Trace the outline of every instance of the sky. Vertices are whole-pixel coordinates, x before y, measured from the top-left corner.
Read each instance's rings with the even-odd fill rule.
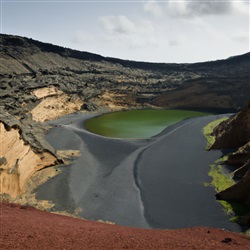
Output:
[[[164,1],[150,0],[141,1],[125,0],[101,0],[97,1],[71,0],[0,0],[0,22],[0,31],[4,34],[18,35],[82,51],[87,51],[105,56],[138,61],[174,63],[189,63],[222,59],[249,52],[250,48],[250,0],[230,0],[196,0],[192,1],[184,0],[168,0]]]

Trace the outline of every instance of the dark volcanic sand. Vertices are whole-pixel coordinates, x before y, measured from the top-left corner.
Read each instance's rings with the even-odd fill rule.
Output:
[[[79,149],[82,155],[71,165],[63,168],[61,173],[37,189],[37,198],[52,200],[56,205],[53,209],[71,212],[75,209],[80,207],[83,211],[79,214],[84,218],[94,220],[107,220],[121,225],[148,228],[177,228],[203,226],[223,228],[234,231],[242,230],[237,224],[229,222],[230,217],[224,214],[222,207],[215,199],[215,192],[213,188],[204,186],[204,182],[210,182],[212,178],[208,176],[210,165],[223,154],[219,150],[208,152],[204,150],[206,142],[201,129],[211,121],[219,118],[222,116],[211,116],[186,120],[168,128],[153,138],[142,140],[131,140],[107,138],[93,134],[83,129],[83,121],[87,118],[82,115],[73,115],[57,120],[54,124],[63,124],[51,131],[47,138],[56,149]]]
[[[212,121],[215,117],[205,117],[191,119],[177,124],[178,126],[174,128],[167,128],[159,137],[158,141],[154,143],[140,154],[137,160],[136,168],[140,186],[142,198],[144,202],[145,212],[145,216],[149,224],[155,228],[177,228],[199,226],[205,226],[223,228],[237,231],[241,228],[236,224],[229,222],[221,206],[215,199],[215,192],[213,188],[203,184],[212,180],[208,177],[209,167],[214,161],[222,156],[221,150],[215,150],[208,152],[204,149],[206,145],[206,140],[202,132],[205,125]]]
[[[100,249],[193,249],[234,249],[245,250],[250,249],[250,239],[238,234],[216,229],[200,227],[190,229],[190,228],[175,230],[164,230],[138,229],[113,225],[106,225],[106,224],[82,220],[59,215],[51,214],[47,212],[36,210],[35,208],[3,203],[0,203],[0,249]]]

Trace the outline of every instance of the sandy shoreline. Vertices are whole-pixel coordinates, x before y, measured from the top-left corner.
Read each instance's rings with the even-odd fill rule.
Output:
[[[137,155],[135,151],[145,144],[145,140],[123,140],[107,138],[95,135],[83,129],[82,125],[84,118],[82,118],[69,125],[56,127],[47,137],[48,141],[57,149],[67,149],[71,148],[80,150],[82,156],[76,160],[74,164],[69,167],[65,167],[61,174],[55,178],[56,182],[52,179],[38,189],[38,198],[47,199],[49,198],[56,201],[56,209],[64,210],[82,208],[83,212],[79,213],[82,217],[94,220],[106,220],[118,223],[124,225],[131,225],[135,223],[137,227],[148,227],[143,214],[142,205],[139,191],[134,181],[134,176],[133,163]],[[64,193],[63,197],[59,198],[56,189],[60,189]],[[60,137],[60,145],[57,144]],[[64,184],[68,181],[68,185]]]
[[[56,204],[53,210],[65,210],[72,213],[75,209],[82,210],[79,215],[85,219],[110,221],[121,225],[148,228],[175,228],[199,226],[206,226],[224,228],[234,231],[240,231],[240,227],[228,221],[229,217],[224,212],[214,197],[215,191],[210,187],[204,187],[203,182],[211,181],[207,175],[209,169],[209,165],[221,156],[221,151],[207,152],[203,150],[205,146],[205,139],[202,134],[202,127],[214,119],[218,119],[221,115],[198,118],[184,121],[168,128],[153,138],[140,140],[113,139],[95,135],[83,129],[83,121],[94,115],[74,114],[49,123],[57,125],[45,138],[57,149],[71,149],[80,150],[81,157],[68,167],[63,167],[61,174],[45,183],[37,189],[37,198],[49,200]],[[181,162],[185,158],[190,159],[186,162]],[[184,140],[187,145],[182,145]],[[159,170],[154,170],[155,165]],[[178,171],[177,167],[181,167]]]

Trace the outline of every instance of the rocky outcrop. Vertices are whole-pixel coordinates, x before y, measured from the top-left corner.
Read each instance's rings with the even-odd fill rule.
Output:
[[[230,119],[225,121],[224,121],[220,124],[214,129],[213,133],[216,137],[215,143],[211,146],[211,149],[222,148],[233,148],[240,147],[244,145],[250,141],[250,101],[248,101],[247,105],[236,115]]]
[[[22,120],[15,117],[2,108],[0,106],[0,185],[0,194],[7,194],[13,198],[17,197],[19,195],[24,193],[28,187],[30,179],[37,173],[46,168],[63,163],[63,157],[58,157],[57,154],[53,148],[43,137],[50,127],[44,123],[37,122],[33,121],[31,115],[27,114]]]
[[[247,161],[247,162],[242,165],[240,166],[242,167],[236,168],[238,169],[234,171],[234,177],[238,179],[239,179],[243,178],[245,174],[246,174],[249,169],[250,171],[250,160]]]
[[[33,120],[42,122],[55,119],[68,114],[76,112],[80,110],[83,104],[83,101],[79,98],[78,97],[72,98],[70,96],[59,90],[54,86],[49,86],[51,87],[36,89],[32,92],[38,99],[42,99],[40,103],[34,108],[29,112],[33,115],[32,116]]]
[[[224,200],[230,202],[239,202],[244,204],[249,207],[250,212],[250,101],[248,101],[247,105],[237,114],[230,119],[222,122],[215,128],[213,133],[216,136],[214,144],[210,147],[213,149],[218,148],[235,148],[239,147],[236,151],[228,156],[227,163],[231,165],[235,166],[234,177],[237,182],[232,186],[216,194],[216,199]],[[244,217],[244,221],[250,222],[250,213]]]
[[[47,142],[44,138],[45,133],[49,130],[50,126],[44,123],[36,122],[32,120],[32,116],[28,112],[21,120],[18,116],[14,116],[8,112],[3,108],[0,105],[0,122],[4,123],[8,131],[12,128],[18,128],[21,136],[23,140],[27,143],[31,145],[31,146],[36,152],[40,152],[44,150],[51,152],[55,154],[54,148]]]
[[[229,155],[227,161],[230,165],[242,166],[244,164],[250,159],[250,141],[243,146],[239,148],[238,149],[237,151]]]
[[[42,169],[53,165],[58,164],[58,160],[51,152],[44,150],[40,152],[34,150],[22,137],[22,132],[20,128],[17,124],[10,127],[3,122],[0,122],[0,142],[1,146],[0,159],[0,194],[7,194],[14,198],[18,196],[21,193],[25,191],[25,186],[27,182],[34,173]]]
[[[244,203],[250,207],[250,171],[248,170],[242,179],[238,182],[232,186],[223,191],[222,191],[217,194],[216,193],[216,198],[220,200],[223,200],[231,202],[234,201]]]
[[[58,89],[58,88],[52,85],[48,87],[35,89],[35,90],[31,92],[39,99],[45,98],[47,97],[56,96],[62,94],[63,94],[63,92],[59,90]]]

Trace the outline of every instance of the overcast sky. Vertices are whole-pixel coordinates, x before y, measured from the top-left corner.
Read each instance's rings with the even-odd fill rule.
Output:
[[[1,33],[24,36],[38,40],[55,44],[83,51],[88,51],[106,56],[140,61],[163,62],[194,62],[220,59],[249,52],[250,42],[249,26],[250,6],[249,1],[217,1],[213,0],[207,1],[177,1],[159,1],[155,0],[143,1],[124,0],[120,1],[92,1],[70,0],[66,1],[52,0],[1,0]]]

